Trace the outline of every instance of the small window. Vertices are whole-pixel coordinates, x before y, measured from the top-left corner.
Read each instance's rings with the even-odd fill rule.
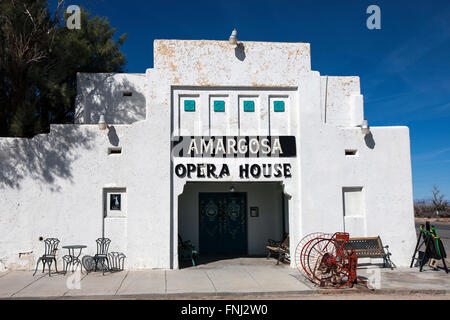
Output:
[[[126,97],[131,97],[132,96],[132,92],[130,91],[123,91],[123,96]]]
[[[356,156],[357,154],[357,150],[355,149],[346,149],[345,151],[345,155],[348,156]]]
[[[195,100],[184,100],[184,111],[189,112],[194,112],[195,110]]]
[[[214,102],[214,112],[224,112],[225,110],[225,101],[221,100],[217,100],[215,101]]]
[[[122,148],[120,147],[110,147],[112,148],[108,148],[108,155],[115,154],[121,154]]]
[[[255,105],[254,101],[248,100],[244,101],[243,104],[244,112],[254,112],[255,110]]]
[[[274,101],[274,111],[277,112],[284,112],[285,110],[285,102],[283,101]]]

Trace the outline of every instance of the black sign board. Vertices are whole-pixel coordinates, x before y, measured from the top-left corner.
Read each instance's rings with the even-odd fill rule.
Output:
[[[266,157],[273,158],[277,158],[296,157],[296,145],[294,136],[181,136],[173,138],[171,147],[173,156],[175,157],[226,158],[262,158]]]

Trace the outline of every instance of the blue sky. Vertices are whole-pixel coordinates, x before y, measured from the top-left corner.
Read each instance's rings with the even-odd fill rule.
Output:
[[[312,68],[324,75],[356,75],[361,77],[361,88],[365,101],[365,114],[371,126],[407,125],[410,129],[414,194],[415,199],[429,198],[434,183],[450,200],[450,0],[409,1],[399,0],[362,0],[328,1],[323,0],[269,1],[262,0],[256,1],[154,1],[120,0],[70,0],[66,3],[85,7],[95,15],[108,17],[111,25],[117,29],[118,34],[127,33],[128,37],[122,49],[128,58],[127,71],[140,73],[153,66],[153,39],[227,39],[233,28],[237,28],[239,40],[247,41],[262,41],[307,42],[311,44]],[[381,30],[370,30],[366,29],[367,6],[377,4],[381,10]]]

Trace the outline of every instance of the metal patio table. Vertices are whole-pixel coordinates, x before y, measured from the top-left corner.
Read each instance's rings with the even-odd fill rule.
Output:
[[[81,254],[83,248],[87,248],[87,246],[85,245],[67,245],[61,247],[69,250],[69,254],[64,256],[63,259],[65,266],[64,270],[66,274],[67,273],[67,269],[69,265],[72,265],[72,272],[74,271],[73,268],[75,264],[79,264],[80,265],[81,273],[83,268],[80,258],[79,260],[79,258]],[[79,250],[78,254],[75,254],[75,250]]]

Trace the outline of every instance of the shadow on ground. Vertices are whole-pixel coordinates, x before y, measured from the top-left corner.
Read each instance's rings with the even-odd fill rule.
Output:
[[[196,266],[193,266],[191,260],[179,260],[179,268],[182,269],[200,267],[214,267],[228,265],[258,265],[262,266],[267,265],[275,265],[276,267],[277,260],[272,258],[268,259],[265,259],[265,256],[252,256],[230,255],[200,255],[196,261]],[[281,267],[290,265],[286,264],[280,263],[279,266]]]

